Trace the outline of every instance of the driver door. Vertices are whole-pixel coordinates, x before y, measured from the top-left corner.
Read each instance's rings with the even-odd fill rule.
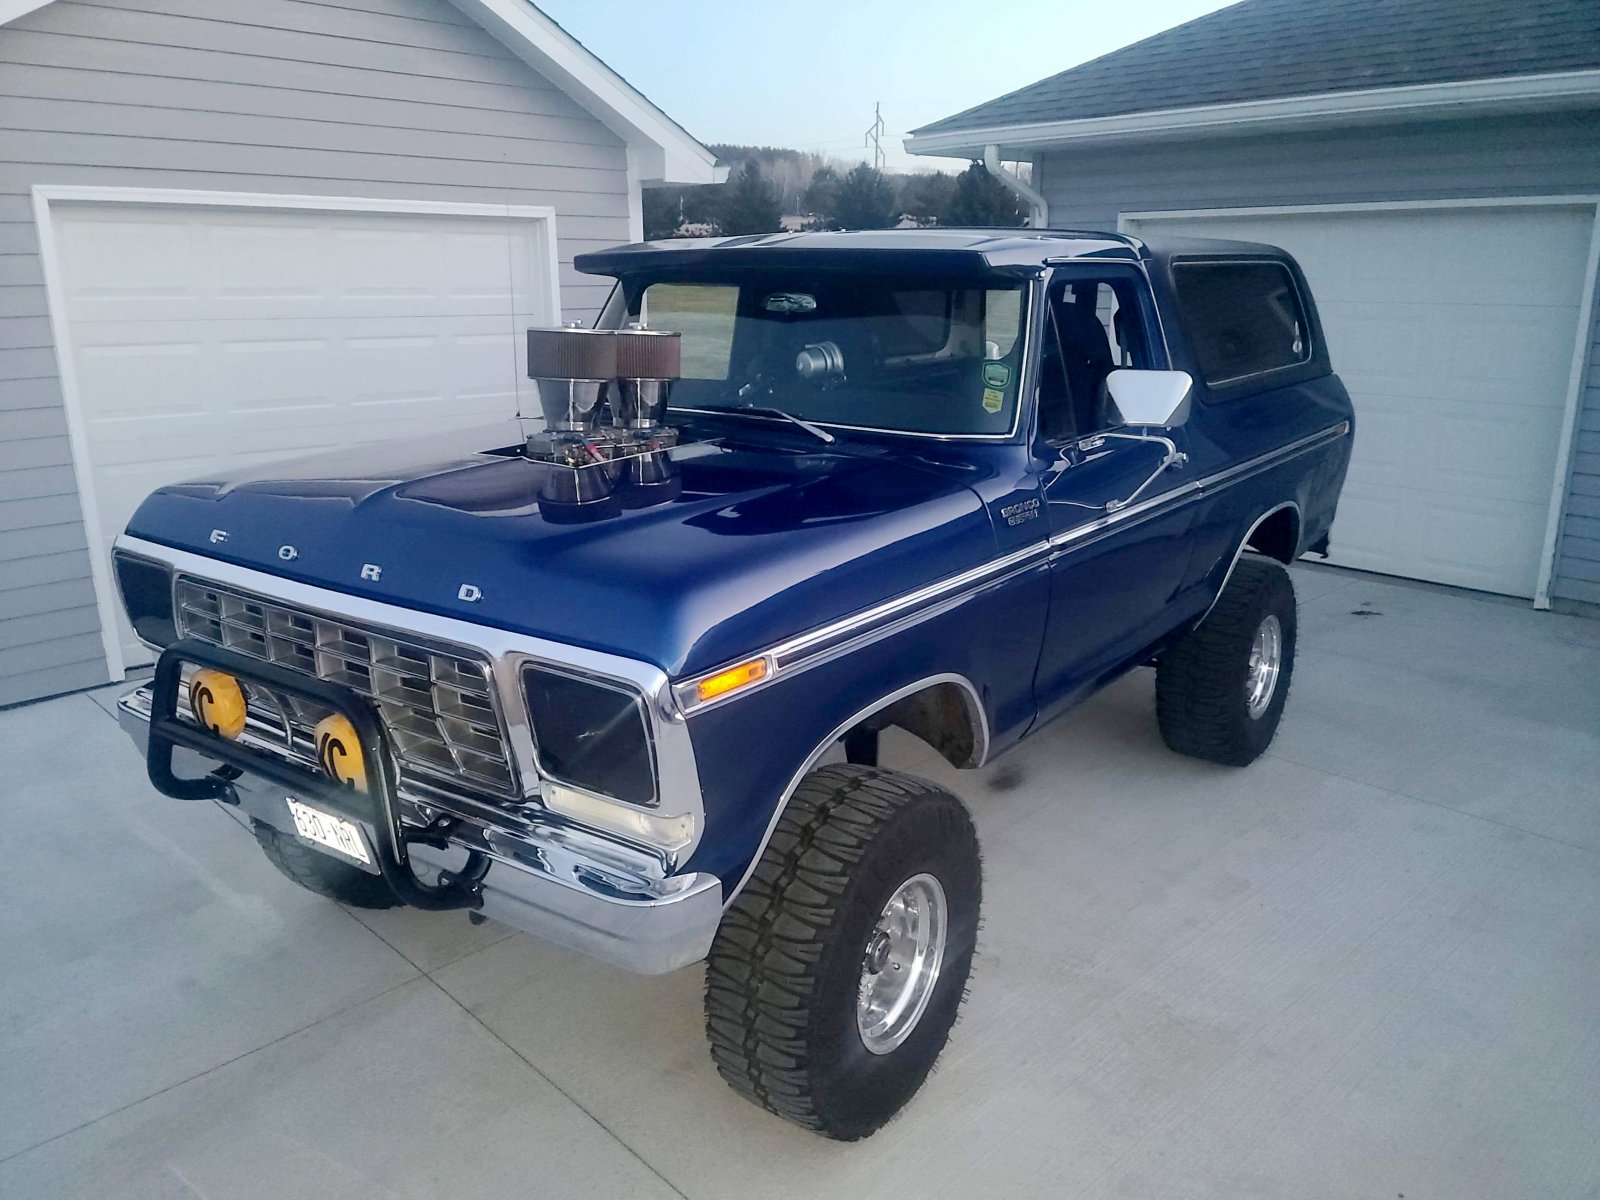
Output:
[[[1104,384],[1107,374],[1117,368],[1164,369],[1168,366],[1146,281],[1135,268],[1105,266],[1058,267],[1047,292],[1039,376],[1037,453],[1046,460],[1042,482],[1052,543],[1050,608],[1035,688],[1042,718],[1052,715],[1101,682],[1167,630],[1170,603],[1183,581],[1189,554],[1188,535],[1195,506],[1173,503],[1192,476],[1185,468],[1161,466],[1168,452],[1161,444],[1118,436],[1124,427]],[[1166,432],[1180,452],[1187,451],[1184,430]]]

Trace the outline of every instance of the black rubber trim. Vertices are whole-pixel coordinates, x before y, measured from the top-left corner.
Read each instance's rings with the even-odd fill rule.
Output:
[[[481,879],[489,862],[477,853],[446,883],[438,887],[422,884],[410,867],[394,803],[397,787],[394,765],[371,704],[348,689],[204,643],[184,639],[167,648],[159,657],[153,681],[147,763],[150,781],[162,794],[181,800],[220,800],[236,804],[231,782],[217,774],[184,780],[172,772],[172,751],[181,746],[223,763],[225,767],[268,780],[368,828],[379,872],[402,902],[421,909],[440,910],[481,907]],[[284,762],[279,757],[222,739],[176,716],[183,664],[212,668],[343,713],[355,727],[368,771],[368,793],[358,792]]]

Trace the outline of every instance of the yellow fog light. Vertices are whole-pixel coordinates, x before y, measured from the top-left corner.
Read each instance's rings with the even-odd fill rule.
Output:
[[[341,785],[365,793],[367,786],[364,758],[359,737],[352,723],[345,716],[336,713],[322,719],[314,728],[314,738],[318,760],[326,774]]]
[[[236,739],[243,731],[246,724],[247,708],[242,688],[233,676],[211,669],[198,669],[189,682],[189,697],[191,709],[197,722],[212,733],[230,740]]]

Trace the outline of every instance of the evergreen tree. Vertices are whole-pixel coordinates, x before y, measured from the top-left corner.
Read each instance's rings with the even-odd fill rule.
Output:
[[[647,188],[642,190],[643,229],[645,240],[659,240],[676,236],[680,223],[681,189]]]
[[[995,227],[1019,227],[1025,223],[1027,212],[1018,197],[990,174],[981,163],[975,162],[957,178],[951,198],[939,218],[940,226]]]
[[[814,173],[802,196],[802,206],[804,211],[815,216],[824,228],[836,227],[840,191],[842,182],[836,168],[824,165]]]
[[[883,174],[864,162],[850,170],[840,187],[836,216],[839,227],[846,229],[888,229],[897,223],[894,189]]]
[[[724,235],[741,235],[774,232],[781,228],[779,199],[775,189],[762,177],[760,165],[751,158],[727,186],[718,226]]]
[[[955,179],[943,170],[929,173],[920,173],[901,177],[904,181],[900,193],[899,210],[923,224],[931,224],[938,221],[951,202],[955,189]]]

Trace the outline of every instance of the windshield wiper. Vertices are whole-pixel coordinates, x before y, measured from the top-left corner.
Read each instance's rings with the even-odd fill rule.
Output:
[[[733,412],[746,412],[777,417],[789,422],[811,434],[827,444],[833,444],[836,440],[835,436],[819,426],[775,407],[763,406],[741,406],[737,408],[722,410]]]

